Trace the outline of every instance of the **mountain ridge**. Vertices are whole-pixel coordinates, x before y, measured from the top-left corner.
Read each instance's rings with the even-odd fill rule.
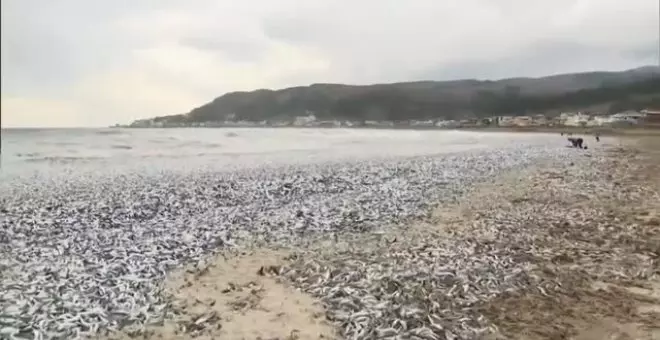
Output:
[[[312,113],[321,119],[362,120],[396,120],[442,118],[450,119],[479,117],[504,114],[521,115],[531,112],[553,114],[558,110],[570,108],[588,108],[594,106],[606,106],[626,109],[645,104],[660,105],[660,66],[643,66],[623,71],[600,71],[559,74],[542,77],[515,77],[496,80],[462,79],[439,81],[428,80],[360,85],[332,83],[316,83],[279,89],[259,89],[251,91],[228,92],[201,106],[194,108],[187,113],[156,117],[152,120],[168,123],[189,123],[219,121],[289,121],[295,117]]]

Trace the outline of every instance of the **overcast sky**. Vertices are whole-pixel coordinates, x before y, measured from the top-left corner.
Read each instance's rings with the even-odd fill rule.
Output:
[[[658,63],[659,0],[561,0],[543,1],[521,0],[319,0],[125,0],[103,1],[77,0],[2,0],[2,126],[101,126],[159,115],[184,113],[226,92],[305,85],[317,82],[366,83],[435,79],[537,76],[568,72],[596,70],[619,70]]]

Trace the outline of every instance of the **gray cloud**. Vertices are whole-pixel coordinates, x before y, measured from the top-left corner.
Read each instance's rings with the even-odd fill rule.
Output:
[[[657,2],[638,0],[624,6],[612,0],[598,1],[575,1],[535,2],[515,0],[498,1],[467,1],[460,5],[454,2],[411,1],[404,11],[392,1],[366,1],[349,5],[339,2],[307,7],[267,18],[263,23],[264,32],[268,37],[296,44],[314,46],[331,56],[335,66],[348,75],[348,81],[362,83],[386,81],[398,81],[421,78],[493,78],[519,76],[529,76],[597,69],[617,69],[657,62],[659,34],[658,27],[659,8]]]
[[[628,53],[631,57],[641,61],[639,63],[656,65],[660,65],[660,36],[657,41],[650,41],[649,43],[639,47],[631,49]]]
[[[214,53],[218,53],[227,58],[233,61],[242,62],[257,62],[267,54],[267,45],[262,41],[257,42],[237,39],[218,39],[211,36],[190,36],[181,38],[180,42],[182,45],[204,51],[208,51]]]
[[[468,60],[451,63],[428,69],[418,74],[414,78],[419,79],[444,80],[468,78],[483,79],[497,79],[524,76],[536,77],[561,73],[606,70],[623,70],[638,67],[642,65],[656,65],[660,55],[657,47],[653,41],[636,47],[622,49],[612,46],[593,45],[561,41],[544,41],[531,44],[524,50],[505,57],[486,60]]]
[[[32,0],[10,0],[2,2],[2,37],[3,91],[17,91],[22,93],[34,91],[55,90],[70,84],[90,72],[126,62],[128,58],[123,52],[134,42],[128,37],[115,35],[110,24],[113,20],[130,11],[145,10],[149,7],[136,6],[128,7],[129,1],[124,0],[100,3],[81,0],[44,1]],[[146,0],[142,4],[154,1]]]
[[[103,124],[161,114],[184,112],[223,92],[267,87],[273,88],[323,82],[370,83],[423,79],[492,78],[541,75],[599,69],[614,70],[658,62],[658,24],[659,3],[651,0],[560,0],[539,2],[518,0],[410,0],[366,0],[357,2],[345,0],[194,0],[186,2],[176,0],[106,1],[70,0],[4,0],[2,4],[2,75],[3,109],[10,100],[17,113],[9,115],[21,124],[32,124],[18,113],[28,107],[38,118],[40,109],[57,106],[69,125],[103,120]]]

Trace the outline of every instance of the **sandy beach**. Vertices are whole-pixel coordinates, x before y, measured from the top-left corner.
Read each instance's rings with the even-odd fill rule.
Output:
[[[215,158],[195,157],[217,168],[156,168],[150,157],[139,163],[130,160],[131,149],[115,149],[108,161],[84,164],[96,173],[68,169],[57,176],[16,178],[3,182],[8,189],[2,197],[2,273],[0,306],[4,312],[2,334],[15,338],[198,339],[652,339],[658,338],[658,259],[660,248],[657,138],[606,138],[586,150],[566,148],[562,136],[463,133],[446,136],[402,131],[391,145],[409,143],[394,154],[381,151],[381,135],[364,132],[361,136],[326,135],[337,155],[357,140],[364,144],[350,148],[358,159],[332,160],[335,156],[308,150],[309,155],[325,155],[329,163],[302,157],[300,151],[270,154],[270,159],[285,161],[303,158],[301,164],[252,166],[260,158],[252,154],[242,171],[236,155],[226,167]],[[136,136],[108,135],[112,143],[136,144]],[[103,172],[105,163],[124,160],[128,166]],[[428,142],[444,140],[453,142],[440,153]],[[184,139],[175,142],[196,151],[199,145]],[[178,157],[164,164],[181,165]],[[203,142],[222,146],[210,137]]]
[[[170,292],[185,311],[176,322],[171,319],[141,335],[149,339],[187,339],[193,334],[200,339],[311,339],[360,338],[461,339],[465,338],[534,340],[557,339],[593,340],[610,339],[660,339],[660,235],[660,158],[658,138],[649,138],[611,140],[603,159],[585,155],[559,162],[547,162],[523,169],[510,171],[473,188],[458,203],[437,209],[428,223],[418,223],[407,229],[393,227],[377,234],[347,234],[315,240],[302,249],[254,249],[234,254],[224,254],[204,264],[173,274],[168,281]],[[435,297],[433,290],[439,282],[422,275],[416,280],[413,273],[434,271],[428,268],[443,266],[442,247],[448,244],[471,244],[469,256],[477,262],[483,256],[524,263],[518,277],[490,291],[482,287],[446,282],[453,292]],[[377,314],[379,306],[387,303],[414,306],[395,315]],[[373,334],[360,334],[360,328],[378,324]],[[464,334],[449,331],[452,324],[463,324]],[[452,276],[469,275],[469,270],[454,269]],[[374,293],[386,289],[399,292],[397,296]],[[501,289],[487,298],[470,300],[470,296],[488,294]],[[344,293],[323,289],[323,285],[342,288]],[[329,283],[339,278],[347,284]],[[342,319],[341,311],[351,314]],[[408,331],[401,337],[403,326]]]

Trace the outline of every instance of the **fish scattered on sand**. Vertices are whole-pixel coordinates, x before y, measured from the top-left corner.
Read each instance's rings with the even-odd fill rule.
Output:
[[[557,287],[539,282],[529,273],[530,261],[504,241],[503,232],[516,234],[521,222],[539,212],[525,211],[514,220],[497,220],[496,212],[479,224],[501,236],[495,244],[485,244],[466,236],[443,240],[429,237],[388,239],[376,232],[384,227],[429,218],[436,205],[456,203],[472,184],[490,179],[505,170],[526,167],[541,159],[565,162],[574,152],[563,147],[514,145],[496,150],[465,152],[432,156],[281,166],[265,166],[236,171],[203,170],[186,172],[124,173],[55,178],[32,177],[1,184],[0,203],[0,339],[77,339],[132,328],[139,330],[185,312],[178,310],[162,287],[166,274],[175,268],[204,261],[221,249],[246,247],[254,244],[286,246],[297,250],[301,256],[275,274],[325,302],[327,318],[338,326],[343,336],[353,339],[450,339],[471,338],[489,330],[490,324],[471,307],[500,294],[536,285],[550,292]],[[375,238],[360,247],[326,255],[306,249],[316,238],[357,239],[367,236]],[[192,332],[217,319],[216,315],[204,315],[185,327]],[[511,240],[527,242],[530,234],[522,231]]]

